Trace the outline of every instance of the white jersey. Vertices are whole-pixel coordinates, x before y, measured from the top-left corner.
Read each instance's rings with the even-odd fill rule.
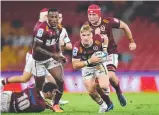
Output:
[[[65,44],[66,43],[70,42],[70,40],[68,36],[68,34],[65,28],[63,26],[62,31],[60,35],[60,40],[63,40]]]

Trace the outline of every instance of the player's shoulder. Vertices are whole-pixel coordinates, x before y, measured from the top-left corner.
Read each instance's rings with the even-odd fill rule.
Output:
[[[63,27],[62,24],[58,24],[58,30],[59,28],[62,32]]]
[[[119,19],[118,19],[114,17],[104,17],[102,20],[102,22],[106,23],[119,22]]]

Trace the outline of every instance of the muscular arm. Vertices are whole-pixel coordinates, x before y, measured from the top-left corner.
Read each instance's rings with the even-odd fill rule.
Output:
[[[33,49],[36,51],[40,52],[53,58],[56,60],[58,59],[56,59],[58,54],[57,53],[53,53],[48,51],[41,47],[43,43],[41,40],[35,40],[33,45]],[[36,39],[36,38],[35,37],[35,39]],[[59,51],[59,53],[60,53],[60,52]]]
[[[124,30],[124,31],[128,38],[130,42],[134,42],[131,31],[127,24],[125,22],[121,21],[120,22],[120,27],[119,28]]]
[[[87,66],[87,61],[80,61],[80,59],[78,59],[72,58],[72,62],[74,70],[75,69],[80,69],[86,66]]]

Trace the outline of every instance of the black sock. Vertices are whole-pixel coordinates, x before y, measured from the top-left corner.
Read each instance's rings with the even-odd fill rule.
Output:
[[[63,87],[64,82],[57,82],[59,81],[56,82],[59,88],[60,94],[58,91],[56,94],[55,98],[54,105],[59,104],[59,100],[61,99],[63,92],[64,88]]]
[[[117,95],[123,94],[122,93],[122,91],[121,91],[119,83],[117,85],[111,81],[110,82],[112,86],[113,86],[116,91]]]

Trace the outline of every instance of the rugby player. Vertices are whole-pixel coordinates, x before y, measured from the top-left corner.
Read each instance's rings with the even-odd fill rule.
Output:
[[[43,85],[42,91],[39,90],[33,86],[28,86],[28,88],[27,88],[21,92],[19,92],[5,91],[1,92],[1,105],[0,110],[2,113],[5,112],[14,112],[18,113],[23,112],[41,112],[45,110],[46,106],[45,100],[42,98],[46,98],[51,99],[55,98],[56,93],[58,90],[56,89],[58,89],[56,84],[49,82],[48,82]]]
[[[98,103],[100,107],[99,112],[102,113],[107,111],[108,107],[107,105],[100,96],[98,92],[96,90],[96,83],[95,81],[97,78],[99,86],[104,90],[108,88],[109,88],[109,79],[107,69],[103,64],[104,59],[106,59],[106,56],[107,54],[103,52],[102,44],[104,43],[104,39],[107,39],[107,36],[105,35],[102,36],[96,35],[93,36],[92,30],[90,26],[88,24],[84,24],[81,28],[80,33],[81,40],[75,43],[75,45],[73,48],[72,58],[72,62],[74,69],[82,69],[82,75],[84,83],[85,86],[89,94],[93,100]],[[99,51],[101,52],[98,52]]]
[[[136,49],[136,45],[133,38],[132,34],[127,24],[124,22],[116,18],[110,17],[103,18],[102,16],[101,9],[98,5],[94,4],[93,4],[88,7],[88,16],[89,24],[93,30],[94,35],[96,34],[100,35],[105,34],[107,34],[109,41],[109,42],[108,46],[105,46],[106,51],[107,49],[108,54],[108,58],[106,63],[105,64],[107,67],[111,85],[113,86],[116,91],[117,96],[121,105],[124,106],[126,106],[127,102],[125,97],[122,92],[119,85],[119,81],[116,75],[116,69],[118,65],[118,55],[117,46],[114,40],[113,34],[112,33],[112,29],[114,28],[123,29],[128,38],[129,42],[129,48],[130,50],[134,50]]]

